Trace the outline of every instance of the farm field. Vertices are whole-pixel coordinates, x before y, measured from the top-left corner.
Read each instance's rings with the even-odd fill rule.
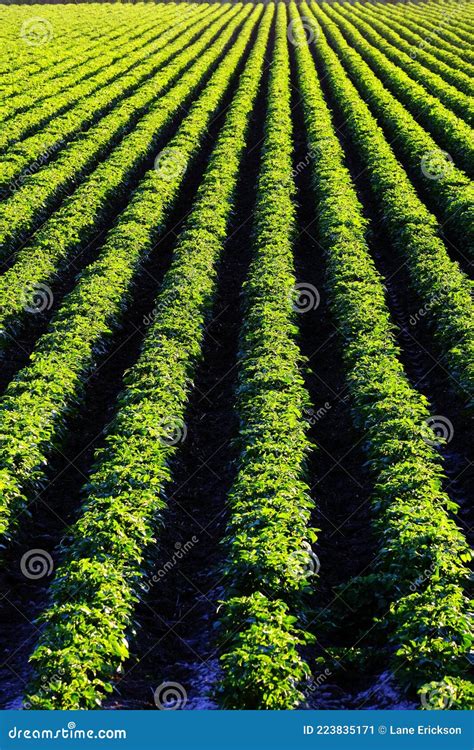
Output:
[[[290,2],[110,3],[0,5],[0,545],[0,707],[20,709],[466,709],[474,705],[472,594],[474,326],[472,292],[474,245],[474,39],[472,2]]]

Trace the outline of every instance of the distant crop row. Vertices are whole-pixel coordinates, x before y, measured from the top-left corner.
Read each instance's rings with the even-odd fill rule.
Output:
[[[104,154],[104,144],[112,143],[128,127],[133,126],[137,118],[145,112],[159,92],[165,89],[168,81],[174,79],[172,74],[168,80],[163,74],[163,66],[170,61],[173,66],[170,71],[176,77],[191,63],[193,48],[182,53],[182,44],[192,42],[199,32],[204,31],[212,18],[219,15],[219,7],[212,13],[205,14],[201,24],[198,18],[184,23],[176,30],[165,31],[157,43],[158,53],[152,56],[148,62],[123,76],[102,90],[78,103],[60,117],[54,118],[48,126],[9,149],[2,172],[1,189],[7,194],[24,185],[29,187],[32,181],[31,166],[37,159],[40,163],[49,161],[49,155],[79,135],[80,139],[71,143],[75,170],[79,181],[84,171],[83,163],[87,164],[87,157]],[[49,182],[55,186],[54,176]],[[107,119],[108,111],[117,105],[110,113]],[[38,177],[32,184],[38,183]],[[81,130],[87,131],[82,135]],[[18,209],[20,217],[22,212]]]
[[[466,254],[474,254],[474,187],[471,180],[459,169],[452,164],[445,163],[445,174],[435,175],[439,179],[433,179],[427,164],[424,174],[423,167],[428,154],[436,154],[439,150],[436,142],[417,122],[403,106],[385,87],[362,57],[355,52],[345,40],[337,25],[328,19],[325,23],[328,39],[349,72],[352,81],[359,91],[362,97],[366,99],[375,115],[386,130],[396,150],[401,152],[409,170],[410,178],[423,189],[431,205],[438,210],[447,229],[465,249]],[[337,19],[342,30],[350,30],[350,26],[341,19]]]
[[[120,108],[103,119],[106,146],[110,146],[109,140],[111,131],[115,123],[118,139],[121,130],[131,127],[130,110],[136,102],[141,105],[139,111],[147,111],[130,133],[123,133],[124,137],[91,175],[82,181],[77,189],[41,228],[30,243],[20,250],[13,265],[0,279],[2,302],[0,306],[0,321],[3,331],[3,347],[8,345],[11,333],[19,329],[26,315],[24,298],[40,284],[52,284],[64,265],[74,261],[80,253],[99,233],[104,223],[112,213],[118,197],[135,181],[140,172],[155,153],[168,128],[185,103],[190,102],[203,83],[209,70],[208,55],[194,63],[194,56],[202,53],[229,19],[225,17],[210,24],[197,43],[189,47],[177,60],[161,70],[161,76],[149,84],[144,92],[138,92]],[[100,139],[101,129],[97,134],[93,128],[89,136],[90,152],[86,139],[67,148],[49,168],[35,176],[25,186],[0,208],[3,220],[5,248],[9,248],[5,235],[19,232],[21,225],[31,227],[31,215],[38,217],[50,202],[61,197],[61,188],[76,180],[82,162],[88,164],[103,144]],[[173,152],[169,152],[168,171],[181,170],[181,164],[173,164]],[[173,85],[179,72],[191,58],[192,66]],[[238,28],[235,22],[231,27],[231,32]]]

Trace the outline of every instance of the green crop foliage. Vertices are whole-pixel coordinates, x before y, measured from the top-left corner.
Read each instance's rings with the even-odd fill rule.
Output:
[[[339,60],[325,39],[324,31],[318,29],[319,37],[314,51],[327,77],[337,104],[345,118],[354,143],[367,170],[373,194],[383,211],[383,220],[392,242],[406,262],[414,290],[423,305],[427,305],[433,330],[446,357],[446,361],[462,396],[471,404],[473,396],[474,350],[474,320],[472,300],[472,283],[449,257],[445,247],[438,235],[436,220],[419,198],[404,169],[397,160],[380,127],[367,106],[358,95],[357,90],[347,77]],[[310,9],[324,24],[324,15],[313,2]]]
[[[433,179],[428,169],[423,170],[423,165],[428,155],[442,152],[437,143],[416,121],[404,107],[389,92],[361,57],[346,42],[336,23],[332,23],[329,19],[337,21],[342,30],[351,28],[343,20],[327,10],[328,19],[324,21],[324,28],[328,35],[328,39],[349,73],[351,80],[385,129],[391,141],[402,155],[414,183],[423,189],[433,209],[439,211],[443,224],[469,256],[474,254],[474,186],[469,178],[452,164],[446,165],[446,172],[440,174],[438,179]],[[355,32],[359,41],[363,44],[363,37]]]
[[[225,241],[249,121],[258,90],[273,12],[269,5],[260,24],[258,34],[190,214],[175,249],[174,259],[155,304],[156,316],[145,339],[141,356],[126,378],[126,386],[119,399],[119,412],[107,431],[106,448],[96,456],[96,466],[88,486],[82,514],[72,532],[72,540],[65,552],[65,560],[53,586],[53,604],[42,616],[47,625],[32,657],[38,676],[31,688],[30,703],[37,708],[88,708],[96,706],[110,689],[110,680],[129,653],[126,637],[132,626],[133,606],[140,592],[139,582],[144,573],[146,548],[153,542],[164,503],[163,491],[170,478],[169,459],[178,448],[165,441],[167,424],[183,425],[190,384],[201,353],[204,327],[215,295],[217,265]],[[174,144],[190,148],[196,133],[208,119],[208,97],[221,98],[223,85],[235,71],[237,61],[245,52],[252,30],[262,11],[261,6],[253,12],[243,33],[190,115],[190,122]],[[98,614],[105,608],[109,616],[101,619]],[[192,279],[193,295],[187,293]]]
[[[205,95],[197,99],[177,134],[168,144],[171,153],[180,153],[180,168],[171,174],[154,170],[149,171],[135,192],[133,199],[109,234],[97,260],[86,269],[77,285],[56,313],[50,328],[37,345],[32,361],[9,386],[2,403],[0,416],[1,454],[0,484],[2,489],[0,509],[0,533],[6,533],[12,512],[16,516],[26,505],[25,487],[39,488],[43,480],[48,455],[59,441],[67,415],[76,408],[83,394],[83,382],[99,353],[104,350],[126,307],[132,283],[141,265],[162,232],[163,221],[176,199],[186,168],[198,151],[209,123],[232,80],[233,68],[245,52],[247,37],[243,33],[215,73],[218,82],[209,81]],[[233,12],[235,18],[180,83],[183,88],[175,87],[161,104],[158,113],[161,126],[166,125],[182,104],[184,89],[190,94],[218,61],[252,7],[236,5]],[[148,146],[149,153],[153,153],[157,134],[156,120],[153,124],[153,139]],[[138,128],[133,135],[140,139],[142,134]]]
[[[442,471],[437,453],[426,440],[423,425],[429,413],[427,400],[411,386],[404,372],[384,296],[383,286],[365,242],[366,222],[348,171],[317,76],[309,49],[301,44],[297,49],[299,85],[302,92],[309,148],[324,157],[312,161],[320,241],[325,244],[328,269],[328,289],[342,344],[356,423],[365,436],[364,446],[374,478],[374,492],[372,503],[380,546],[373,573],[365,578],[366,591],[357,578],[355,600],[362,607],[369,599],[385,609],[390,603],[390,612],[379,625],[387,630],[399,678],[408,677],[401,667],[410,649],[409,686],[421,689],[432,675],[445,674],[458,685],[457,707],[461,708],[467,699],[462,684],[465,657],[473,643],[469,627],[469,603],[463,590],[467,582],[470,554],[464,537],[448,514],[456,509],[442,488]],[[338,92],[344,90],[339,66],[328,64],[326,68],[329,80]],[[321,59],[334,60],[329,47],[319,36],[317,46]],[[437,609],[449,612],[449,624],[434,616]],[[301,10],[307,22],[311,10],[302,3]],[[291,4],[291,17],[298,23],[296,6]],[[369,139],[370,130],[364,128],[364,136]],[[355,98],[350,88],[349,102]],[[413,581],[420,581],[412,592]],[[424,577],[426,568],[433,572]]]
[[[290,710],[315,707],[337,693],[354,708],[387,679],[400,701],[417,701],[419,709],[470,709],[474,698],[468,667],[472,654],[472,557],[464,531],[470,519],[464,491],[471,448],[463,438],[472,407],[474,364],[472,282],[468,274],[474,246],[473,103],[474,40],[468,3],[446,0],[417,2],[280,0],[177,2],[14,4],[0,5],[0,360],[0,559],[5,581],[21,581],[13,603],[6,598],[8,648],[20,665],[18,676],[31,671],[23,707],[48,710],[109,708],[117,694],[127,695],[129,670],[151,633],[140,636],[142,610],[151,604],[162,626],[179,624],[156,663],[147,655],[146,676],[171,668],[174,635],[212,663],[207,698],[221,709]],[[16,555],[28,540],[53,560],[54,577],[38,584]],[[197,526],[203,537],[161,570],[177,567],[166,582],[153,574],[174,538]],[[32,605],[37,613],[37,641],[27,655],[16,617],[31,620]],[[299,314],[306,290],[318,297],[307,318]],[[179,660],[173,680],[203,667]],[[436,433],[438,418],[453,428],[445,442]],[[389,693],[373,696],[385,707]],[[183,692],[197,690],[192,676]],[[333,670],[318,669],[329,657]]]
[[[295,210],[292,171],[292,130],[290,100],[290,78],[286,6],[281,2],[278,7],[274,47],[269,81],[267,111],[254,226],[254,256],[245,286],[244,321],[241,337],[238,399],[240,456],[237,478],[230,495],[231,514],[224,542],[227,558],[224,568],[227,598],[223,606],[222,632],[224,679],[218,696],[224,708],[293,708],[302,700],[301,683],[309,674],[309,668],[298,654],[298,646],[305,640],[295,615],[303,609],[302,594],[312,585],[303,549],[317,538],[310,524],[312,503],[304,476],[305,456],[309,449],[304,411],[308,398],[300,371],[301,356],[295,337],[296,332],[293,293],[296,281],[293,268],[292,249]]]

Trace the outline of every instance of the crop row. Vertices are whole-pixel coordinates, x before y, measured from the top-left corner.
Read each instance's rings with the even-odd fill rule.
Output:
[[[36,72],[30,70],[28,66],[18,65],[12,74],[3,76],[0,89],[3,101],[11,105],[11,100],[23,94],[26,85],[34,88],[33,96],[42,96],[43,85],[56,81],[58,93],[77,71],[79,80],[83,73],[83,69],[87,70],[90,62],[94,59],[100,60],[102,41],[101,36],[94,41],[94,36],[89,27],[88,33],[82,34],[78,45],[72,45],[68,55],[62,63],[54,63],[45,69],[41,68]],[[150,24],[156,25],[156,17],[149,11],[145,10],[138,24],[131,29],[129,23],[118,23],[113,25],[102,35],[106,44],[120,43],[120,40],[135,37],[137,31],[141,33],[145,32],[150,28]]]
[[[113,332],[117,329],[134,281],[142,264],[163,231],[163,222],[175,200],[186,169],[191,163],[206,135],[206,129],[231,82],[236,68],[243,55],[256,18],[255,11],[241,31],[238,40],[221,63],[170,143],[171,169],[152,170],[147,173],[114,227],[108,234],[99,256],[82,274],[74,290],[67,296],[55,315],[48,332],[39,340],[30,362],[9,385],[1,405],[0,428],[2,440],[0,452],[2,495],[0,510],[0,533],[4,533],[27,505],[27,489],[39,489],[44,481],[47,458],[61,439],[68,414],[82,401],[85,380],[93,367],[99,353],[104,351]],[[160,103],[161,128],[168,124],[183,101],[184,85],[189,97],[195,92],[204,73],[213,67],[226,50],[242,22],[249,14],[252,6],[237,5],[235,18],[201,57],[196,66],[194,85],[190,86],[190,80],[177,87]],[[179,170],[174,163],[173,156],[178,152],[180,156]],[[147,146],[151,154],[156,143],[154,138]],[[160,131],[156,120],[154,129],[155,135]]]
[[[297,649],[309,639],[301,628],[304,618],[303,594],[308,590],[314,573],[310,544],[316,540],[316,530],[310,527],[313,502],[304,475],[304,465],[309,448],[304,411],[309,402],[300,368],[302,358],[296,338],[293,254],[292,249],[295,215],[292,163],[292,127],[286,5],[280,2],[277,13],[276,35],[269,81],[266,119],[253,228],[253,257],[244,290],[243,324],[239,352],[239,384],[237,394],[240,451],[236,478],[229,497],[230,516],[223,544],[226,552],[223,587],[225,600],[220,608],[223,678],[218,697],[225,708],[294,709],[303,699],[301,686],[311,673]]]
[[[151,159],[174,119],[184,106],[188,105],[202,85],[209,70],[208,62],[199,58],[228,20],[235,16],[239,9],[235,7],[232,11],[208,26],[196,44],[189,47],[159,80],[159,87],[176,77],[176,73],[187,61],[187,56],[197,56],[197,60],[166,95],[158,97],[160,88],[155,89],[155,96],[147,89],[147,103],[154,101],[147,114],[111,153],[109,157],[89,176],[18,254],[16,261],[0,278],[0,326],[2,333],[0,348],[8,347],[12,334],[17,333],[31,311],[46,309],[54,288],[55,276],[59,275],[64,265],[77,259],[81,251],[98,236],[113,214],[117,198],[133,186]],[[163,170],[172,173],[181,169],[181,155],[165,149]],[[71,171],[80,156],[76,149],[72,155]],[[53,169],[60,170],[67,163],[66,156]],[[23,200],[28,204],[27,189],[20,191]],[[35,294],[39,294],[40,304],[35,308]],[[88,153],[83,145],[84,157]],[[44,191],[42,200],[47,201]]]
[[[82,514],[73,528],[65,557],[52,588],[54,601],[43,617],[46,625],[32,658],[38,675],[28,699],[35,708],[93,708],[111,688],[109,683],[128,654],[126,637],[132,627],[133,608],[140,595],[140,582],[145,574],[145,561],[165,507],[164,490],[171,478],[169,463],[178,446],[169,434],[183,425],[191,383],[201,354],[205,324],[211,310],[217,284],[217,267],[227,234],[242,155],[263,68],[274,5],[267,6],[257,36],[191,210],[175,247],[173,260],[156,301],[154,316],[138,360],[127,374],[116,417],[107,430],[105,449],[97,455],[95,467],[87,487]],[[190,149],[198,123],[191,113],[192,125],[172,142],[179,148]],[[227,79],[238,60],[228,57],[221,72]],[[248,32],[262,8],[254,11]],[[152,176],[155,189],[160,185],[159,178]],[[199,108],[206,105],[206,93]]]
[[[91,27],[91,16],[87,17],[84,13],[61,12],[56,9],[42,8],[42,18],[53,27],[61,28],[61,37],[57,38],[54,34],[47,44],[39,47],[25,43],[21,34],[23,23],[29,21],[34,15],[29,7],[20,8],[16,7],[10,19],[8,12],[3,14],[3,20],[2,29],[6,32],[8,37],[1,49],[0,62],[0,68],[2,75],[2,84],[13,80],[18,69],[34,74],[38,70],[45,70],[70,58],[77,47],[82,48],[84,36],[98,40],[108,24],[106,20],[108,14],[101,13],[101,25]],[[120,23],[120,15],[116,11],[110,15]],[[115,26],[115,20],[110,24]]]
[[[88,138],[87,128],[97,123],[98,127],[95,132],[99,132],[105,116],[117,103],[125,107],[129,95],[146,89],[146,84],[161,68],[166,61],[172,61],[177,54],[183,51],[180,41],[189,44],[205,28],[204,19],[208,22],[228,10],[228,5],[220,9],[211,6],[197,21],[191,12],[191,18],[176,29],[171,29],[160,38],[165,47],[161,52],[112,84],[105,91],[98,92],[75,106],[68,112],[53,120],[43,129],[9,150],[7,155],[1,159],[2,171],[0,186],[1,192],[14,192],[45,164],[73,138]],[[180,60],[189,59],[181,55]]]
[[[383,280],[377,272],[366,243],[366,221],[349,173],[344,164],[344,153],[335,132],[308,48],[302,45],[296,48],[298,83],[302,96],[309,149],[320,157],[311,161],[319,240],[325,249],[330,307],[341,337],[346,376],[357,426],[364,434],[364,446],[374,478],[372,506],[380,546],[372,574],[366,578],[365,597],[362,586],[352,602],[363,610],[367,605],[367,597],[380,608],[381,626],[388,627],[388,654],[392,651],[397,677],[419,689],[434,676],[451,679],[457,707],[465,706],[469,698],[469,686],[462,678],[464,655],[469,651],[468,604],[461,587],[467,582],[469,553],[465,540],[449,515],[457,509],[442,489],[443,476],[438,457],[433,447],[434,436],[425,425],[429,415],[427,400],[411,386],[400,362],[400,352],[393,335],[393,327],[384,296]],[[320,35],[317,46],[322,58],[329,57],[329,49]],[[328,60],[324,68],[329,77],[342,74]],[[308,23],[309,7],[303,2],[300,7]],[[297,19],[296,5],[290,5],[291,18]],[[388,616],[383,608],[391,605]]]
[[[394,5],[390,15],[385,7],[378,7],[377,12],[388,25],[393,20],[400,35],[405,35],[405,27],[415,34],[417,38],[415,42],[416,47],[421,46],[424,50],[427,46],[431,55],[438,57],[449,65],[459,68],[466,66],[466,70],[473,73],[474,53],[467,48],[459,45],[459,41],[455,42],[446,41],[440,36],[443,29],[439,23],[434,27],[425,17],[414,20],[406,13],[404,8]],[[370,14],[374,12],[374,7],[369,4],[363,6]],[[435,44],[432,43],[435,38]]]
[[[152,119],[146,114],[156,109],[156,101],[185,72],[196,56],[202,53],[208,43],[232,14],[219,7],[215,17],[206,15],[200,22],[190,22],[192,28],[182,33],[176,41],[168,45],[153,63],[152,71],[147,71],[147,66],[140,70],[138,84],[148,72],[154,72],[153,76],[139,87],[134,94],[123,101],[84,135],[64,148],[53,163],[24,178],[21,185],[10,199],[0,205],[0,243],[5,259],[47,218],[49,212],[57,206],[65,196],[78,185],[84,184],[84,179],[118,142],[122,141],[118,148],[126,148],[127,139],[123,137],[135,128],[143,128]],[[134,81],[136,74],[132,74],[126,89],[134,89]],[[101,109],[110,107],[108,96]],[[187,45],[175,58],[175,53],[182,49],[182,44]],[[96,180],[98,176],[93,174],[91,180]],[[127,161],[123,165],[126,174]],[[91,203],[92,195],[87,202]]]
[[[121,75],[134,70],[148,55],[152,58],[156,52],[161,58],[163,54],[163,45],[167,40],[160,37],[160,30],[167,30],[167,23],[159,24],[156,32],[153,28],[150,34],[150,47],[147,49],[147,39],[129,42],[124,46],[121,52],[113,51],[107,55],[110,63],[104,69],[87,79],[71,87],[59,95],[55,94],[54,90],[43,100],[25,112],[18,114],[4,122],[0,127],[0,149],[5,149],[37,131],[49,122],[65,112],[79,102],[91,106],[90,97],[97,91],[107,94],[107,88],[120,80]],[[66,136],[60,130],[63,141]],[[171,24],[171,31],[175,30]]]
[[[459,165],[469,173],[474,172],[474,148],[472,144],[472,130],[467,123],[454,113],[454,98],[450,96],[453,111],[447,108],[436,96],[441,98],[442,92],[446,91],[447,83],[440,87],[433,81],[428,71],[424,71],[423,85],[411,78],[411,66],[417,64],[405,55],[409,62],[405,67],[403,52],[390,51],[388,43],[382,38],[374,33],[369,25],[352,14],[348,14],[340,8],[335,17],[344,17],[351,31],[346,30],[345,35],[353,46],[382,78],[386,86],[395,95],[450,154]],[[465,112],[465,95],[459,93],[454,96],[461,108],[458,112]],[[435,96],[428,92],[425,85],[437,95]]]
[[[52,77],[41,83],[32,76],[28,78],[27,88],[3,102],[0,108],[0,118],[1,122],[0,137],[12,124],[11,118],[32,108],[37,109],[47,107],[48,114],[56,116],[80,99],[85,86],[85,96],[89,95],[96,86],[107,85],[109,81],[130,69],[141,58],[132,54],[141,47],[146,54],[146,45],[153,41],[159,36],[161,29],[166,29],[177,14],[170,11],[159,23],[143,24],[131,34],[129,29],[116,39],[112,38],[109,42],[104,38],[102,49],[93,57],[86,62],[82,62],[68,75]],[[55,100],[58,108],[52,106]],[[117,63],[112,71],[110,66]],[[26,114],[23,119],[29,119]],[[16,138],[14,129],[13,139]],[[98,83],[94,82],[97,76]]]
[[[429,309],[427,316],[444,357],[446,366],[463,398],[471,400],[473,393],[472,374],[474,351],[471,283],[449,257],[445,246],[439,237],[437,221],[420,200],[405,171],[397,160],[380,127],[354,86],[348,79],[340,62],[320,29],[318,43],[312,47],[326,77],[334,99],[345,120],[347,130],[365,168],[372,192],[381,214],[390,240],[405,262],[412,286],[421,304]],[[324,15],[313,1],[310,8],[317,19],[324,24]]]
[[[444,62],[422,48],[423,38],[406,30],[403,34],[406,39],[402,38],[397,21],[393,22],[378,14],[365,13],[365,8],[356,5],[351,7],[355,15],[369,21],[372,27],[393,47],[394,51],[404,53],[413,59],[413,52],[416,51],[416,60],[421,64],[421,69],[414,65],[415,76],[423,85],[425,80],[422,74],[422,68],[426,76],[427,71],[431,71],[439,76],[445,81],[468,96],[472,96],[474,89],[472,81],[472,73],[474,69],[468,63],[461,60],[454,55],[447,55],[448,63]]]
[[[474,188],[470,179],[453,165],[445,161],[438,145],[407,110],[389,92],[361,57],[345,40],[337,25],[332,22],[328,13],[323,25],[329,41],[348,71],[353,83],[370,106],[372,111],[384,128],[394,146],[401,154],[413,181],[422,188],[434,210],[438,210],[442,220],[445,234],[455,239],[467,254],[474,254]],[[339,28],[348,30],[344,20],[338,18]],[[441,160],[436,165],[429,162],[436,159]]]
[[[465,9],[469,14],[470,8],[469,4],[464,5],[460,3],[456,3],[445,7],[424,4],[422,8],[415,6],[410,6],[409,11],[410,17],[414,18],[415,22],[422,21],[428,23],[436,28],[436,33],[448,40],[461,49],[473,47],[474,43],[474,38],[472,34],[472,26],[467,20],[466,24],[463,20],[464,15],[463,10]],[[449,24],[449,29],[444,28],[444,24]]]

